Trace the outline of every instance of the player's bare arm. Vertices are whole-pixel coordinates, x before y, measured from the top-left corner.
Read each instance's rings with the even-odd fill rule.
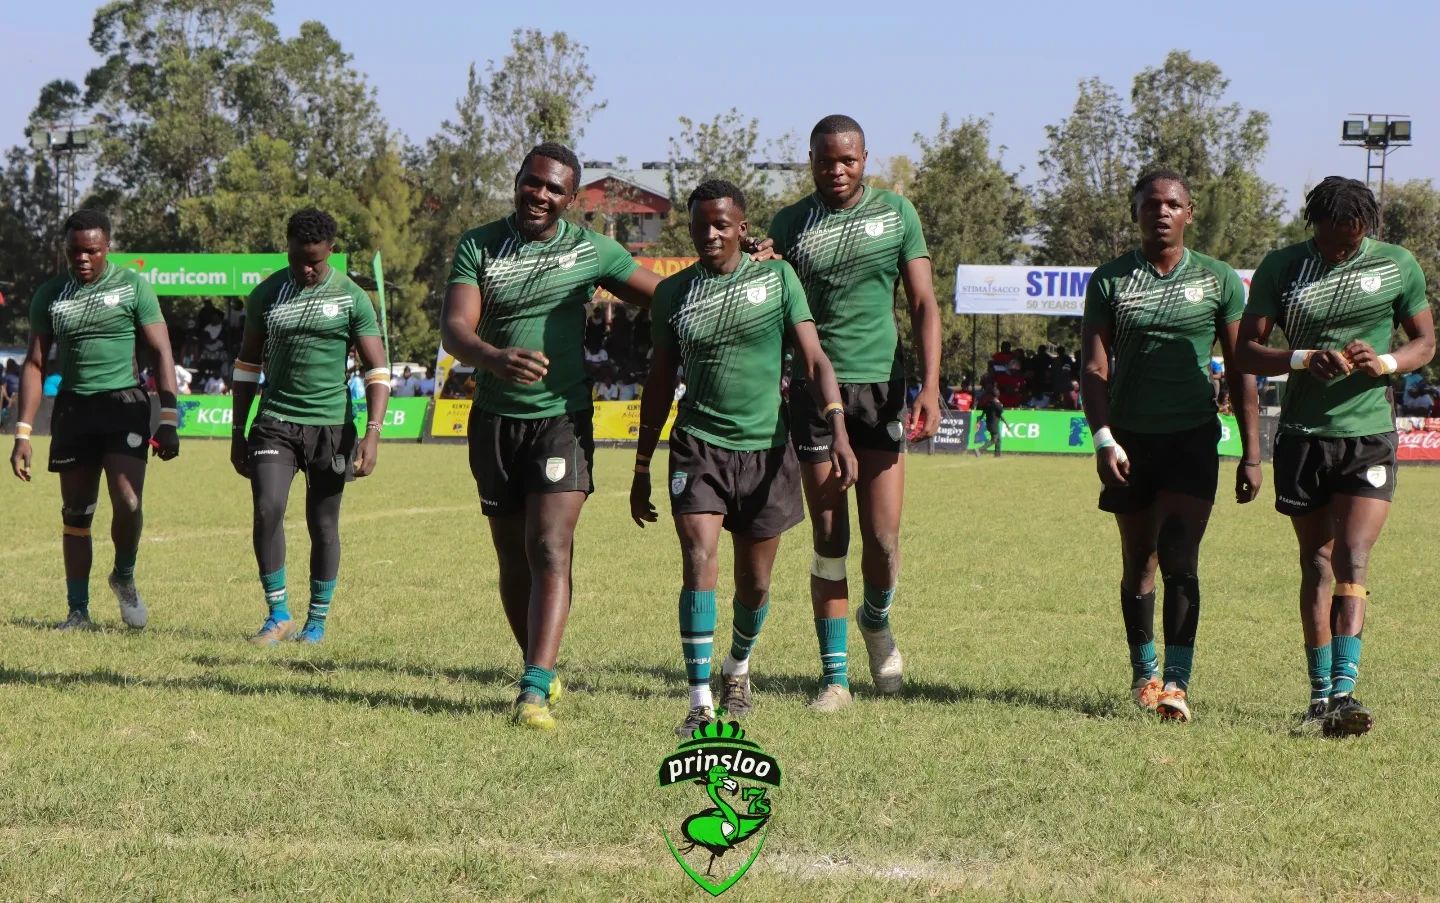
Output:
[[[821,347],[814,321],[796,323],[791,331],[790,336],[798,360],[806,376],[807,383],[813,396],[829,421],[833,435],[830,452],[832,465],[843,491],[853,486],[858,476],[858,463],[849,442],[843,416],[844,408],[838,383],[831,363]]]
[[[366,371],[365,386],[367,409],[365,432],[358,445],[354,468],[356,479],[372,474],[377,462],[379,441],[390,394],[389,369],[382,340],[379,336],[357,336],[354,341],[357,353]]]
[[[941,331],[939,307],[934,294],[932,264],[927,256],[906,261],[901,268],[901,278],[909,304],[916,359],[921,362],[922,380],[920,391],[908,416],[907,433],[910,441],[933,438],[938,431],[940,423],[940,400],[939,396]]]
[[[1256,381],[1254,376],[1242,370],[1235,359],[1239,333],[1239,320],[1221,326],[1217,331],[1233,413],[1241,433],[1242,456],[1236,471],[1235,492],[1237,502],[1244,504],[1256,499],[1262,484],[1261,452]]]
[[[248,478],[250,474],[245,428],[251,407],[256,394],[263,361],[263,352],[266,334],[247,321],[232,376],[232,405],[231,462],[237,473]]]
[[[1381,377],[1395,372],[1406,373],[1421,369],[1433,359],[1435,352],[1435,334],[1432,311],[1426,309],[1412,316],[1402,319],[1400,325],[1409,340],[1389,353],[1394,362],[1384,360],[1385,355],[1379,354],[1366,342],[1359,340],[1351,341],[1345,348],[1346,356],[1355,368],[1373,377]]]
[[[1293,369],[1304,369],[1319,380],[1326,381],[1349,374],[1353,367],[1343,350],[1336,349],[1316,350],[1295,350],[1268,347],[1267,343],[1275,323],[1274,318],[1247,313],[1240,322],[1236,354],[1241,370],[1257,376],[1275,376],[1287,374]]]
[[[543,378],[548,371],[549,360],[541,351],[518,348],[499,348],[482,340],[478,334],[483,302],[479,288],[469,284],[453,283],[448,286],[441,313],[441,338],[444,349],[465,365],[486,370],[503,380],[522,385],[529,385]]]
[[[21,371],[16,434],[11,457],[12,470],[15,476],[27,482],[31,481],[31,465],[33,450],[29,437],[29,428],[39,411],[43,392],[44,362],[48,357],[51,344],[51,335],[38,333],[31,336]]]
[[[1100,431],[1109,429],[1109,371],[1110,353],[1113,337],[1110,327],[1096,324],[1086,324],[1082,330],[1082,401],[1086,418],[1092,435],[1109,435]],[[1098,448],[1096,454],[1097,471],[1102,482],[1108,486],[1126,485],[1129,473],[1128,457],[1119,445],[1111,441],[1108,445]]]
[[[143,326],[141,332],[143,340],[151,350],[156,362],[156,385],[161,411],[161,420],[154,437],[155,445],[154,454],[165,462],[179,456],[180,446],[177,429],[178,421],[175,415],[178,387],[172,350],[166,325],[163,320]]]
[[[650,368],[641,398],[640,422],[630,500],[632,518],[639,527],[658,520],[658,513],[651,499],[650,465],[673,400],[680,354],[677,349],[656,346],[654,350]]]
[[[601,282],[604,287],[624,303],[648,309],[656,287],[661,280],[658,274],[644,267],[638,267],[623,283],[608,279]]]

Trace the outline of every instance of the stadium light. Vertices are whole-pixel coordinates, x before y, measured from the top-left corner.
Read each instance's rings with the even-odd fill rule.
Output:
[[[1378,180],[1377,196],[1380,207],[1380,218],[1376,237],[1383,237],[1384,209],[1385,163],[1389,153],[1403,146],[1410,146],[1412,137],[1412,120],[1404,114],[1382,114],[1367,113],[1349,115],[1365,117],[1342,120],[1342,146],[1361,147],[1367,151],[1367,185]]]

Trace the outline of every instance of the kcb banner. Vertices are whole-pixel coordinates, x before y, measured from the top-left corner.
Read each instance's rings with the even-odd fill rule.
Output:
[[[230,396],[182,395],[177,397],[178,434],[183,437],[200,437],[223,438],[230,436],[233,419],[232,401]],[[418,440],[422,434],[427,398],[391,398],[382,425],[381,439]],[[355,403],[357,433],[363,434],[366,417],[366,404],[363,400]],[[253,422],[259,403],[257,398],[253,404],[245,426]]]
[[[1005,410],[1000,427],[1001,453],[1093,454],[1093,445],[1090,431],[1083,412],[1018,409]],[[1239,457],[1243,449],[1235,417],[1221,414],[1221,436],[1217,449],[1222,456]],[[936,451],[974,449],[987,442],[989,436],[985,417],[973,414],[969,426],[969,442],[962,445],[951,444],[947,447],[935,446]]]

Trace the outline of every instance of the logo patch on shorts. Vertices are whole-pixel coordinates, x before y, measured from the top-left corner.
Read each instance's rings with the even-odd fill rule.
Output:
[[[1365,479],[1373,488],[1380,488],[1384,486],[1387,480],[1387,472],[1385,466],[1381,465],[1375,465],[1368,468],[1365,473]]]
[[[1373,293],[1379,290],[1383,281],[1381,276],[1375,275],[1361,277],[1360,284],[1363,291],[1367,293]]]
[[[346,457],[340,453],[333,456],[331,464],[332,471],[337,474],[344,474],[346,466]]]
[[[1199,286],[1187,286],[1184,290],[1184,296],[1187,302],[1194,303],[1198,303],[1202,301],[1204,296],[1204,290]]]
[[[551,457],[546,460],[544,471],[546,479],[553,483],[559,482],[565,475],[567,470],[565,459],[560,457]]]
[[[127,434],[126,439],[127,445],[131,448],[139,448],[144,440],[140,434],[132,432]]]
[[[768,296],[768,289],[763,285],[748,287],[746,293],[747,300],[752,304],[759,304],[764,302]]]
[[[327,303],[322,306],[322,313],[328,318],[332,318],[338,315],[339,311],[339,306],[335,303]]]
[[[884,222],[880,220],[872,220],[865,223],[864,228],[865,233],[871,237],[879,237],[884,233],[885,227]]]
[[[112,293],[104,296],[102,300],[105,306],[110,307],[114,307],[118,305],[121,299],[119,293]]]
[[[887,434],[892,441],[899,441],[903,435],[904,428],[902,422],[895,420],[887,423],[885,428]]]
[[[678,497],[685,489],[688,477],[687,473],[678,471],[671,474],[670,489],[672,497]]]

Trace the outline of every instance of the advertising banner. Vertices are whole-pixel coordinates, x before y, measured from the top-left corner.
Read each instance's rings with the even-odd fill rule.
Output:
[[[635,260],[638,265],[654,272],[662,279],[666,278],[679,272],[695,262],[699,258],[691,257],[636,257]],[[602,287],[596,290],[593,300],[615,302],[620,300]]]
[[[199,254],[169,253],[111,254],[108,258],[110,262],[135,271],[161,296],[246,296],[269,276],[288,265],[285,253],[245,254]],[[347,272],[347,255],[336,253],[329,258],[330,267]]]
[[[1051,316],[1079,316],[1083,314],[1084,298],[1089,279],[1096,267],[1062,266],[1045,267],[1039,266],[959,265],[956,272],[955,309],[956,314],[1029,314]],[[1254,270],[1237,270],[1247,289]]]
[[[960,453],[967,451],[972,412],[946,411],[942,413],[940,427],[931,443],[931,450],[935,452]]]
[[[1006,411],[1001,426],[1001,453],[1093,454],[1093,446],[1090,432],[1083,413],[1079,411],[1063,411],[1012,409]],[[979,447],[988,437],[984,417],[951,412],[945,415],[946,419],[964,417],[970,419],[967,426],[968,440],[963,443],[936,443],[935,451],[962,451]],[[1222,456],[1240,457],[1242,447],[1235,419],[1229,415],[1221,415],[1221,438],[1217,447]],[[942,421],[942,433],[946,431],[947,423]]]
[[[216,395],[182,395],[177,397],[178,432],[181,437],[200,437],[225,438],[230,435],[233,418],[231,397]],[[381,439],[417,440],[421,437],[428,398],[391,398],[381,431]],[[366,404],[363,400],[355,403],[357,431],[363,431],[366,419]],[[253,420],[259,403],[258,398],[252,405],[247,425]]]
[[[1440,418],[1403,417],[1396,420],[1398,445],[1397,456],[1399,461],[1440,461]]]
[[[622,402],[618,401],[595,401],[593,419],[594,439],[602,441],[634,441],[638,437],[640,408],[640,400]],[[454,400],[440,399],[435,402],[436,407],[432,419],[431,436],[438,438],[465,438],[468,434],[468,422],[471,406],[471,400]],[[674,405],[661,434],[661,440],[667,440],[676,412]]]

